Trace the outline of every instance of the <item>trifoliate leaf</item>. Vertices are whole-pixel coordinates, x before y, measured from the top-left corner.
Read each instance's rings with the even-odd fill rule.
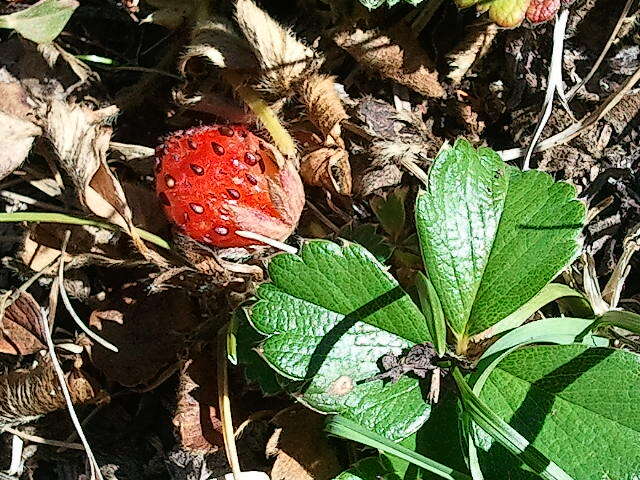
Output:
[[[396,383],[384,383],[379,380],[360,383],[381,372],[377,362],[384,355],[390,352],[398,353],[414,344],[429,340],[429,335],[425,321],[418,308],[379,262],[363,247],[353,244],[342,246],[326,241],[311,241],[303,246],[300,256],[285,254],[277,255],[269,266],[271,281],[257,289],[258,302],[250,308],[250,319],[255,328],[269,338],[261,346],[261,355],[280,375],[308,382],[298,396],[302,402],[321,412],[339,413],[388,438],[396,440],[410,435],[428,418],[430,407],[424,400],[418,380],[404,376]]]
[[[419,193],[416,205],[416,221],[425,267],[441,301],[446,320],[458,338],[480,333],[511,314],[531,299],[565,267],[579,252],[578,236],[584,223],[585,207],[575,197],[575,188],[566,183],[556,182],[546,173],[535,171],[522,172],[505,164],[496,153],[486,148],[474,149],[467,141],[459,140],[454,147],[441,153],[432,166],[427,191]]]

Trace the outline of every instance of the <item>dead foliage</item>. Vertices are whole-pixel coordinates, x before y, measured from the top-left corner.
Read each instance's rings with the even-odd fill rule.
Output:
[[[28,422],[40,416],[67,407],[52,364],[44,357],[35,368],[26,370],[18,370],[2,375],[0,383],[0,423],[5,425],[18,424]],[[93,385],[92,381],[79,370],[74,368],[65,376],[73,404],[83,404],[101,399],[103,395]]]
[[[16,292],[8,292],[0,297],[0,323],[1,327],[0,352],[15,355],[27,355],[45,349],[46,342],[41,324],[42,315],[40,306],[28,292]]]
[[[335,452],[328,442],[323,432],[324,416],[311,411],[299,405],[295,405],[278,413],[271,422],[276,425],[276,429],[268,443],[266,452],[269,457],[276,457],[271,473],[271,480],[330,480],[340,473],[341,469]]]
[[[444,90],[438,79],[438,74],[433,61],[416,40],[407,34],[408,27],[399,25],[387,30],[364,30],[359,28],[342,30],[334,35],[334,41],[353,56],[360,64],[372,70],[382,76],[393,80],[427,97],[440,97],[444,96]]]
[[[217,384],[215,376],[215,355],[204,353],[199,353],[184,363],[180,370],[180,382],[177,394],[177,406],[173,418],[173,423],[176,428],[181,447],[194,454],[208,454],[216,452],[223,446],[222,425],[218,412],[218,404]]]
[[[117,346],[119,350],[117,354],[95,344],[91,349],[91,358],[94,365],[110,380],[125,386],[134,387],[144,386],[151,383],[162,370],[167,368],[178,360],[178,355],[185,347],[185,336],[197,326],[194,308],[188,294],[183,290],[169,290],[150,295],[144,285],[139,283],[124,284],[120,289],[110,291],[108,297],[108,305],[91,313],[90,324],[100,332],[100,336]]]

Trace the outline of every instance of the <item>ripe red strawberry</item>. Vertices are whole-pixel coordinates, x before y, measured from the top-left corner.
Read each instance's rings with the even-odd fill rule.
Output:
[[[198,241],[220,247],[238,247],[259,243],[235,234],[239,230],[254,232],[276,240],[285,240],[296,227],[305,201],[303,186],[297,171],[289,162],[277,161],[283,158],[274,147],[257,137],[242,126],[231,125],[198,127],[172,134],[156,150],[156,189],[167,215],[183,233]]]

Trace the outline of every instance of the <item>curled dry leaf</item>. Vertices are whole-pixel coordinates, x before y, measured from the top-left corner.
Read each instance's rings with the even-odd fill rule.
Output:
[[[5,425],[25,423],[43,415],[66,407],[66,403],[54,369],[49,359],[44,359],[36,368],[29,370],[21,370],[8,373],[0,376],[0,423]],[[94,402],[104,397],[102,392],[95,387],[90,379],[81,371],[74,368],[66,377],[67,383],[73,404],[79,405]]]
[[[182,448],[194,454],[209,454],[218,451],[224,444],[222,432],[222,423],[218,414],[217,380],[214,373],[216,361],[214,355],[203,354],[199,354],[185,362],[180,372],[180,382],[178,393],[177,407],[173,419]]]
[[[340,126],[341,122],[349,118],[339,97],[335,88],[334,77],[326,75],[314,74],[305,79],[300,89],[300,96],[307,109],[307,113],[311,122],[321,131],[325,138],[330,138],[340,146],[344,146],[340,135],[341,131]]]
[[[352,184],[351,171],[348,153],[344,147],[344,141],[341,136],[341,122],[349,118],[336,91],[333,77],[317,74],[313,74],[302,82],[300,90],[300,96],[307,109],[309,119],[321,132],[325,140],[321,143],[318,138],[310,140],[317,145],[307,151],[301,161],[300,173],[305,183],[314,186],[319,186],[342,195],[351,195]]]
[[[31,148],[36,137],[41,134],[40,128],[32,123],[10,115],[0,111],[0,179],[2,179],[11,173],[22,164],[28,155]]]
[[[447,57],[451,70],[447,76],[455,83],[459,83],[465,75],[469,72],[473,65],[483,57],[489,50],[498,31],[498,27],[492,23],[488,24],[485,23],[471,26],[462,40]]]
[[[117,107],[112,106],[99,110],[93,109],[53,98],[41,111],[44,115],[42,123],[45,136],[48,140],[55,158],[69,175],[77,189],[80,200],[91,212],[130,231],[132,230],[132,215],[124,194],[122,187],[109,168],[106,162],[106,156],[112,131],[106,124],[118,111]]]
[[[300,174],[305,183],[309,185],[322,187],[342,195],[350,195],[352,188],[351,170],[347,151],[343,148],[336,146],[322,146],[308,153],[302,158],[301,165]]]
[[[276,458],[271,473],[271,480],[330,480],[339,474],[342,470],[335,452],[328,442],[323,430],[325,417],[299,405],[295,405],[277,414],[272,421],[277,427],[266,447],[267,456]]]
[[[0,346],[0,353],[16,355],[27,355],[46,348],[46,340],[42,330],[40,306],[28,292],[20,292],[15,300],[11,301],[11,296],[7,295],[0,296],[0,323],[1,327]]]
[[[401,25],[388,31],[355,29],[339,31],[334,37],[334,41],[353,56],[362,65],[419,93],[429,97],[440,97],[444,96],[444,90],[438,79],[438,75],[434,63],[417,41],[408,34],[409,28]]]
[[[196,321],[193,305],[187,293],[183,290],[166,291],[150,295],[142,284],[126,284],[121,289],[107,294],[110,299],[109,305],[102,309],[93,311],[90,317],[90,324],[99,330],[102,337],[118,347],[120,351],[116,354],[99,345],[92,346],[92,361],[109,379],[130,387],[148,384],[162,370],[177,360],[177,356],[184,346],[184,335],[195,327]]]
[[[189,61],[197,57],[203,58],[212,63],[215,67],[243,73],[255,72],[258,67],[258,63],[247,41],[241,36],[230,22],[222,17],[215,17],[208,22],[198,25],[192,32],[192,41],[181,58],[179,65],[180,71],[184,74]]]
[[[318,69],[320,62],[313,50],[299,41],[291,31],[283,27],[251,0],[237,0],[236,5],[236,19],[241,30],[252,49],[260,67],[259,85],[264,89],[282,96],[292,93],[294,84]]]

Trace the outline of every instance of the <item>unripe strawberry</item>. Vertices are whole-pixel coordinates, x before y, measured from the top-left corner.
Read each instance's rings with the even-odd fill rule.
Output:
[[[281,241],[287,238],[295,229],[305,202],[303,186],[297,171],[290,162],[286,162],[275,148],[250,132],[243,126],[214,125],[194,128],[172,134],[156,150],[156,189],[167,215],[184,234],[200,242],[220,247],[238,247],[251,245],[259,242],[237,235],[235,231],[248,231]]]

